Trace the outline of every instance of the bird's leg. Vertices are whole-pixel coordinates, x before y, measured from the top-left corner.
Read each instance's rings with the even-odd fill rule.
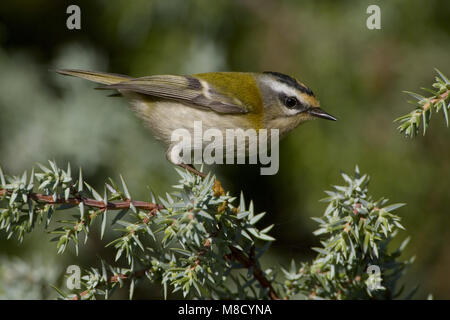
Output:
[[[214,196],[218,197],[226,194],[222,186],[220,181],[217,179],[215,179],[213,187]],[[181,163],[179,166],[201,177],[202,179],[206,177],[206,174],[203,173],[198,170],[192,165]]]
[[[170,146],[166,154],[167,159],[172,163],[187,170],[192,173],[202,178],[203,180],[206,176],[207,175],[203,173],[196,169],[193,165],[184,163],[180,157],[176,154],[172,153],[172,150],[174,146]],[[217,196],[225,195],[225,192],[219,180],[215,179],[214,185],[213,187],[214,195]]]
[[[201,177],[201,178],[205,178],[206,176],[207,175],[203,173],[196,169],[195,168],[193,165],[182,163],[181,163],[177,165],[191,172],[192,173],[197,175]]]
[[[171,145],[167,151],[166,153],[166,157],[171,163],[183,168],[196,175],[200,176],[201,178],[205,178],[206,174],[203,173],[196,169],[190,164],[186,164],[177,152],[173,152],[175,145]]]
[[[203,173],[196,169],[195,168],[193,165],[182,163],[181,163],[177,165],[199,176],[203,179],[207,176]],[[213,187],[214,196],[219,197],[226,194],[222,186],[220,181],[217,179],[215,179]]]

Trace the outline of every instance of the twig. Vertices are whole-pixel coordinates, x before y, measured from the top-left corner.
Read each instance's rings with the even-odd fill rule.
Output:
[[[445,91],[447,92],[442,93],[439,97],[433,98],[434,97],[428,98],[428,99],[427,103],[422,107],[424,112],[425,111],[428,110],[433,105],[437,102],[442,101],[440,100],[445,100],[449,95],[450,90]],[[420,115],[423,112],[419,112]]]
[[[82,202],[87,206],[95,208],[113,210],[129,209],[131,204],[136,208],[149,211],[163,209],[163,206],[149,202],[139,201],[131,201],[128,199],[124,201],[107,202],[105,206],[104,201],[97,200],[88,198],[74,198],[72,197],[67,199],[61,198],[53,199],[53,196],[36,193],[30,193],[28,196],[37,202],[43,203],[54,204],[68,204],[77,205]],[[5,189],[0,189],[0,196],[4,196],[6,194],[11,192]]]
[[[47,195],[36,193],[29,193],[28,196],[36,202],[52,204],[66,204],[77,205],[81,203],[89,207],[98,208],[104,210],[114,210],[129,209],[131,204],[136,208],[151,211],[165,209],[162,205],[149,202],[139,201],[131,201],[128,199],[124,201],[104,202],[104,201],[87,198],[77,197],[71,197],[67,199],[61,198],[54,200],[52,195]],[[232,253],[229,257],[241,264],[244,268],[253,268],[253,275],[263,288],[269,288],[269,298],[277,301],[279,298],[272,286],[271,282],[265,277],[264,273],[258,265],[252,253],[249,257],[242,251],[230,245],[229,247]],[[11,191],[4,189],[0,189],[0,196],[3,196],[7,194],[11,194]],[[119,275],[121,279],[128,278],[124,275]],[[118,280],[116,279],[110,278],[111,283]],[[223,191],[222,187],[220,187],[221,194]],[[79,297],[83,296],[83,291]],[[220,185],[216,183],[215,187]]]
[[[235,248],[235,247],[230,245],[229,247],[232,253],[230,257],[239,262],[243,267],[247,268],[253,268],[253,275],[259,282],[263,288],[268,288],[269,294],[270,299],[275,300],[279,300],[279,298],[272,286],[271,282],[265,277],[264,273],[261,269],[257,264],[255,260],[254,256],[249,258],[246,254],[239,249]]]

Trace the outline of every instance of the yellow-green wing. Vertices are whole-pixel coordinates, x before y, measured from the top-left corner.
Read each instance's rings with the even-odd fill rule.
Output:
[[[207,81],[198,78],[194,76],[157,75],[122,81],[114,84],[99,87],[102,89],[112,89],[130,91],[156,97],[186,102],[200,108],[210,109],[220,113],[244,113],[248,112],[247,108],[240,100],[226,96],[218,91]]]

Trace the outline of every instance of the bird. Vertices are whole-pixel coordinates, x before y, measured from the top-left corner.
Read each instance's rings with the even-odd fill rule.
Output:
[[[202,177],[204,173],[196,169],[193,164],[173,152],[176,144],[173,140],[172,133],[178,129],[183,129],[193,135],[195,123],[200,120],[205,130],[216,129],[225,135],[225,130],[232,129],[277,130],[280,139],[302,123],[318,118],[336,121],[337,119],[320,108],[320,103],[311,89],[295,78],[282,73],[269,71],[263,72],[212,72],[187,75],[155,75],[140,77],[132,77],[118,74],[70,69],[56,69],[59,74],[81,78],[101,84],[97,89],[116,90],[117,94],[129,99],[133,109],[151,130],[154,136],[168,146],[166,157],[172,163]],[[249,143],[246,139],[244,146],[238,152],[245,152],[249,150]],[[199,149],[204,149],[206,144],[202,143]],[[223,141],[224,147],[228,141]]]

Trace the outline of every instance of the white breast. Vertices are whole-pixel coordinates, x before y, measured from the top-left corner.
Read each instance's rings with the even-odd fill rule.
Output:
[[[190,137],[193,145],[194,139],[200,139],[196,141],[202,141],[202,137],[196,137],[194,133],[198,134],[198,130],[193,129],[201,121],[202,129],[202,136],[208,129],[218,129],[222,133],[223,141],[223,150],[225,155],[229,142],[226,138],[226,129],[239,129],[246,130],[251,129],[245,116],[241,114],[231,115],[233,114],[220,114],[216,112],[187,105],[173,101],[144,101],[141,97],[126,94],[131,98],[133,108],[150,129],[155,137],[169,146],[173,146],[172,135],[178,129],[186,129],[187,133]],[[236,140],[234,146],[234,151],[235,155],[241,154],[248,155],[249,147],[248,143],[249,139],[245,139],[245,144],[236,145]],[[202,149],[211,143],[211,141],[203,141]],[[168,159],[173,162],[174,159]],[[254,150],[254,148],[249,149]]]

